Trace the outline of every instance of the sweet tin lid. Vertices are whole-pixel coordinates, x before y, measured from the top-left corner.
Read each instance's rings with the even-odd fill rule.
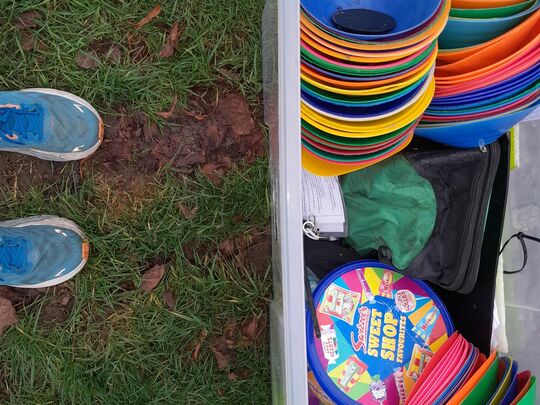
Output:
[[[321,281],[314,293],[314,302],[322,338],[316,338],[311,315],[307,313],[308,362],[318,382],[327,395],[336,403],[347,404],[379,405],[384,404],[402,404],[417,379],[435,352],[454,330],[453,325],[446,309],[432,289],[422,281],[414,280],[394,271],[392,267],[374,261],[361,261],[348,264],[337,269]]]

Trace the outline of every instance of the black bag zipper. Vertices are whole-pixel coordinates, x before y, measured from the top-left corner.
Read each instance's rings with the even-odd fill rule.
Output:
[[[472,210],[469,212],[464,233],[464,251],[459,253],[460,260],[455,281],[446,288],[457,291],[464,294],[470,293],[474,288],[478,275],[481,256],[481,250],[484,238],[483,237],[488,210],[489,201],[491,194],[492,185],[499,165],[501,152],[499,143],[495,142],[487,148],[487,157],[481,161],[481,169],[478,174],[472,190],[473,196]]]

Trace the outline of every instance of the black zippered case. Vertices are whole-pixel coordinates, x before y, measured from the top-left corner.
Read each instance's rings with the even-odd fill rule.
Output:
[[[501,160],[501,144],[496,142],[482,149],[455,149],[420,140],[403,152],[406,158],[419,175],[430,182],[435,193],[437,207],[436,222],[431,236],[420,254],[403,272],[409,276],[429,281],[447,290],[459,292],[465,294],[469,293],[474,289],[478,276],[484,232],[490,199],[496,174]]]
[[[482,240],[479,269],[476,283],[474,289],[469,294],[458,294],[436,286],[436,291],[445,304],[453,320],[455,327],[486,355],[490,353],[492,329],[493,323],[496,280],[499,258],[499,252],[501,245],[508,193],[510,166],[510,144],[508,136],[503,136],[497,142],[501,150],[499,163],[491,195],[485,228]]]

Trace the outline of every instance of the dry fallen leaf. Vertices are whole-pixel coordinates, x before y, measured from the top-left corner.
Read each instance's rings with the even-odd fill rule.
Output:
[[[229,257],[233,255],[235,250],[235,245],[234,241],[229,239],[221,243],[218,248],[221,253],[225,258]]]
[[[34,39],[32,33],[28,31],[24,30],[25,31],[21,31],[20,37],[21,47],[25,52],[33,51],[34,47]]]
[[[93,69],[97,67],[99,63],[97,55],[92,51],[89,53],[85,53],[81,51],[79,51],[76,56],[76,62],[79,67],[85,69]]]
[[[121,48],[117,45],[113,44],[106,54],[107,58],[114,62],[117,62],[121,60],[122,56],[122,52]]]
[[[232,130],[236,135],[243,136],[250,134],[256,127],[251,111],[244,97],[238,94],[231,93],[223,96],[220,100],[218,106],[218,114],[222,119],[224,125],[230,126]]]
[[[224,139],[223,139],[225,135],[225,131],[217,125],[213,123],[209,123],[206,128],[206,134],[208,141],[207,148],[211,150],[215,150],[220,147]]]
[[[140,288],[145,291],[149,292],[158,286],[165,274],[165,266],[162,264],[157,264],[152,267],[144,273],[141,284]]]
[[[199,342],[195,345],[193,352],[192,353],[192,360],[195,361],[198,359],[200,351],[202,344],[203,343]]]
[[[230,348],[224,336],[221,336],[217,341],[213,347],[212,345],[212,350],[215,356],[217,366],[219,370],[223,370],[227,368],[232,360],[235,358],[236,352]]]
[[[17,324],[18,320],[17,319],[15,310],[12,304],[8,299],[0,297],[0,335],[4,334],[5,329],[12,325]]]
[[[175,52],[177,48],[178,44],[179,37],[181,33],[180,26],[177,20],[171,28],[161,51],[159,55],[162,57],[171,57]]]
[[[233,217],[233,221],[236,223],[240,223],[245,222],[245,218],[242,214],[238,214]]]
[[[232,160],[230,157],[226,156],[221,158],[220,162],[215,162],[207,163],[201,167],[201,171],[214,185],[218,185],[221,183],[222,179],[225,174],[232,166]]]
[[[216,339],[212,348],[215,356],[218,369],[221,370],[228,368],[229,364],[235,360],[237,354],[235,347],[237,343],[235,337],[237,329],[237,325],[235,320],[231,320],[224,328],[223,335]]]
[[[141,28],[152,20],[160,14],[161,10],[161,5],[158,4],[143,18],[137,23],[133,25],[136,29],[140,29]]]
[[[118,289],[122,292],[127,292],[135,290],[135,283],[132,281],[134,280],[128,280],[121,282],[118,287]]]
[[[202,166],[201,171],[214,185],[219,185],[221,182],[221,177],[223,176],[224,172],[224,171],[219,169],[219,165],[218,165],[214,163],[207,163]]]
[[[193,118],[198,121],[202,121],[206,119],[208,116],[207,114],[203,114],[193,111],[186,111],[186,115],[187,115]]]
[[[196,206],[192,208],[190,208],[187,206],[183,204],[179,204],[179,209],[183,217],[188,220],[194,218],[196,215],[198,211],[198,207]]]
[[[250,319],[243,325],[241,329],[242,335],[246,340],[250,341],[254,340],[257,336],[259,332],[259,320],[254,317]]]
[[[164,300],[167,306],[171,311],[175,310],[176,306],[176,297],[174,293],[169,289],[168,289],[164,291]]]
[[[41,18],[41,14],[39,12],[35,11],[27,11],[18,16],[15,25],[16,27],[24,29],[32,28],[36,28],[38,26],[37,21]]]
[[[228,377],[229,381],[233,382],[234,381],[240,380],[240,381],[248,379],[251,375],[252,371],[244,367],[238,369],[233,372],[229,373]]]
[[[208,334],[206,330],[202,329],[199,335],[199,338],[196,344],[192,353],[192,360],[195,361],[197,360],[199,356],[202,343],[206,338]]]
[[[171,107],[168,112],[157,112],[156,115],[157,115],[165,119],[166,119],[172,116],[176,107],[178,99],[177,95],[175,94],[173,97],[173,99]]]

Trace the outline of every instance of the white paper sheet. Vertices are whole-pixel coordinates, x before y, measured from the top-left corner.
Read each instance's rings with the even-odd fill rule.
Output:
[[[345,209],[340,185],[337,177],[322,177],[314,175],[306,171],[303,171],[302,181],[303,219],[314,221],[316,226],[320,231],[321,235],[325,235],[344,236],[346,229],[346,222]]]

